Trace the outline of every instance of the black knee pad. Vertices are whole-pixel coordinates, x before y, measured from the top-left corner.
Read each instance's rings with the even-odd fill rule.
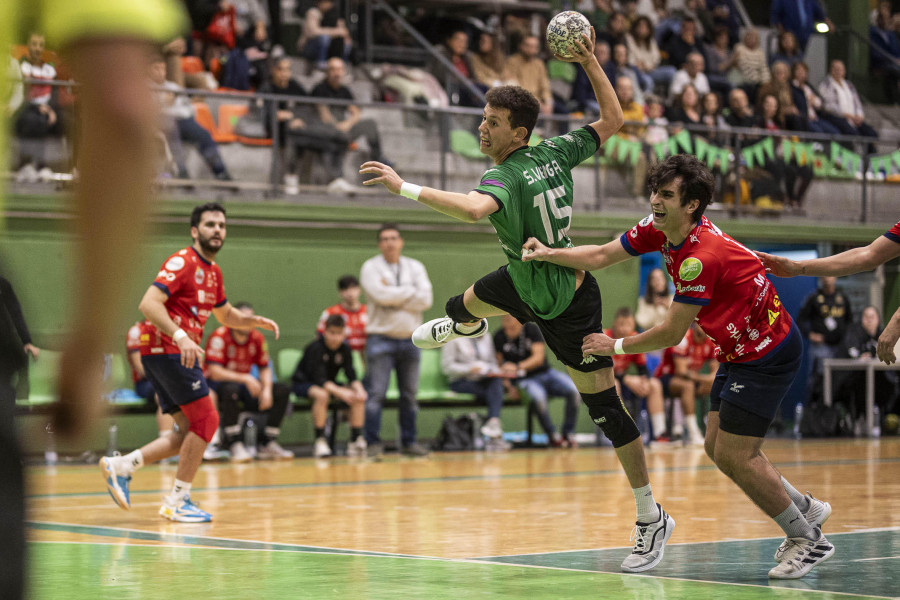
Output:
[[[463,295],[459,295],[453,297],[448,300],[445,306],[445,310],[448,317],[459,323],[469,323],[479,320],[479,318],[471,314],[466,308],[464,304]]]
[[[587,406],[592,420],[597,424],[612,443],[615,448],[623,446],[640,437],[640,433],[633,419],[613,387],[599,393],[591,394],[581,393],[583,401]]]

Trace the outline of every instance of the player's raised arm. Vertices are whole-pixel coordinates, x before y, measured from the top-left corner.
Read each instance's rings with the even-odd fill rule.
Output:
[[[274,320],[259,315],[251,314],[249,315],[240,310],[236,309],[229,301],[223,305],[212,310],[213,314],[219,322],[228,327],[239,329],[248,329],[257,328],[266,329],[274,332],[276,340],[278,339],[280,331],[278,325]]]
[[[416,201],[437,211],[459,220],[466,222],[473,223],[498,210],[497,202],[488,195],[473,191],[466,194],[446,191],[420,186],[406,182],[391,167],[377,161],[370,161],[361,165],[359,173],[375,175],[372,179],[364,181],[362,185],[369,185],[382,184],[390,191]]]
[[[624,261],[632,256],[624,249],[620,240],[616,239],[600,246],[596,245],[589,245],[566,248],[549,248],[535,238],[531,237],[522,245],[522,260],[526,262],[534,260],[549,262],[570,268],[586,270],[596,270],[605,268]]]
[[[624,125],[624,115],[614,89],[603,70],[594,54],[594,49],[596,34],[591,26],[590,37],[583,33],[582,42],[577,42],[572,50],[572,57],[567,57],[553,53],[556,59],[565,62],[577,62],[582,66],[590,82],[599,106],[599,119],[589,124],[597,133],[603,143]]]
[[[832,256],[800,261],[791,260],[784,257],[775,256],[760,252],[756,252],[768,271],[779,277],[792,277],[800,275],[815,276],[834,276],[838,277],[871,270],[887,261],[900,255],[900,245],[883,236],[881,236],[865,247],[855,248]]]

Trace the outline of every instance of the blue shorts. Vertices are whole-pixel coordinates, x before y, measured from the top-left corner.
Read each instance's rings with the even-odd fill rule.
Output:
[[[186,368],[181,363],[181,357],[178,353],[165,355],[146,355],[141,358],[147,378],[152,384],[157,393],[160,409],[165,413],[174,413],[180,411],[179,407],[209,395],[209,389],[201,368],[197,364],[192,368]]]
[[[764,437],[768,427],[774,419],[780,403],[793,383],[799,369],[803,353],[803,340],[796,323],[792,323],[791,329],[786,338],[767,355],[759,359],[743,363],[722,363],[717,372],[710,392],[710,411],[719,411],[720,428],[729,433]]]
[[[153,385],[149,380],[145,378],[139,381],[134,384],[134,390],[137,395],[138,396],[144,399],[152,402],[155,391]]]
[[[298,397],[308,397],[308,393],[311,387],[315,386],[315,384],[311,382],[305,382],[299,383],[295,382],[292,389],[293,393]]]

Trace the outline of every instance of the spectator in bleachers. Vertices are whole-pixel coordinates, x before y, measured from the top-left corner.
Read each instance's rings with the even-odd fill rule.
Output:
[[[578,110],[597,115],[599,108],[589,79],[582,69],[578,69],[572,87],[571,98]],[[599,41],[594,46],[594,54],[611,84],[615,87],[616,79],[616,70],[611,58],[611,49],[607,43]]]
[[[274,62],[269,80],[257,91],[267,94],[281,95],[288,98],[276,102],[268,101],[264,103],[264,122],[269,138],[274,134],[271,128],[273,113],[278,124],[279,143],[282,148],[290,147],[301,153],[308,151],[327,156],[331,184],[340,181],[349,186],[342,178],[342,165],[335,157],[342,157],[347,148],[348,140],[347,135],[332,126],[321,123],[311,105],[298,103],[295,98],[307,96],[306,92],[292,77],[290,59],[282,58]],[[287,166],[287,171],[296,173],[296,164],[292,159]]]
[[[668,63],[676,68],[681,69],[688,60],[689,55],[693,53],[698,53],[702,56],[703,50],[701,40],[697,33],[697,23],[691,17],[683,17],[681,21],[680,31],[678,35],[672,35],[666,47],[668,58]]]
[[[13,115],[21,106],[24,100],[24,86],[22,82],[22,77],[20,65],[12,56],[9,56],[6,76],[10,83],[8,88],[6,97],[0,99],[6,117]]]
[[[774,63],[771,68],[771,77],[769,81],[760,85],[757,94],[757,104],[761,109],[763,99],[769,95],[773,96],[778,100],[782,122],[779,127],[793,131],[808,131],[807,119],[800,112],[794,103],[790,82],[790,68],[787,63],[779,61]]]
[[[771,6],[769,24],[780,32],[785,30],[793,33],[796,37],[801,53],[805,52],[811,34],[815,32],[816,22],[826,22],[832,31],[835,27],[827,17],[819,0],[773,0]]]
[[[765,169],[777,178],[783,186],[783,192],[785,203],[796,208],[800,208],[813,177],[813,171],[809,161],[802,165],[795,161],[786,162],[781,155],[781,138],[775,137],[775,158],[766,158]],[[760,107],[760,114],[765,128],[774,134],[785,129],[785,118],[783,110],[777,97],[771,94],[767,94],[762,99]]]
[[[812,132],[837,135],[841,132],[832,124],[820,116],[824,111],[824,101],[815,88],[808,83],[808,77],[809,69],[805,62],[797,62],[792,68],[791,90],[793,103],[797,107],[799,114],[806,117],[807,128]]]
[[[665,106],[662,101],[662,99],[655,95],[647,95],[645,108],[647,113],[647,120],[648,126],[646,129],[644,140],[648,146],[647,153],[648,158],[654,160],[658,159],[652,149],[653,145],[666,142],[668,139],[668,120],[665,116]]]
[[[650,93],[653,89],[653,81],[651,77],[641,72],[631,64],[627,50],[627,46],[623,43],[616,43],[613,48],[613,63],[615,66],[616,81],[621,78],[629,78],[633,84],[634,96],[639,103],[643,104],[643,97],[644,93]]]
[[[704,135],[707,140],[716,145],[723,146],[728,144],[730,127],[722,114],[721,100],[718,94],[713,91],[703,96],[701,103],[701,122],[708,127]]]
[[[271,20],[268,9],[263,0],[231,0],[235,3],[236,11],[237,45],[239,52],[235,56],[241,69],[247,68],[246,74],[248,87],[237,87],[234,89],[244,89],[257,88],[268,79],[269,56],[276,49],[276,45],[272,38]],[[222,78],[224,87],[235,87],[228,84],[228,77],[232,66],[228,60],[223,68]],[[283,52],[279,45],[278,51]]]
[[[724,27],[717,27],[713,32],[713,40],[711,44],[704,44],[704,51],[706,70],[706,74],[712,90],[717,92],[723,97],[727,96],[733,86],[729,81],[728,76],[734,65],[734,56],[729,45],[729,37],[728,30]]]
[[[821,397],[823,367],[822,360],[835,357],[840,352],[841,344],[852,321],[852,307],[848,296],[836,287],[836,277],[830,276],[819,277],[819,288],[807,297],[797,316],[798,325],[808,340],[809,360],[807,374],[807,389],[810,399]]]
[[[679,124],[697,125],[702,124],[700,102],[700,96],[696,88],[692,84],[688,84],[683,87],[681,94],[677,96],[667,112],[667,117],[670,123]]]
[[[653,27],[649,18],[642,15],[637,18],[632,25],[629,34],[625,37],[629,55],[634,66],[642,73],[651,77],[653,83],[668,86],[676,70],[672,65],[660,65],[661,58],[658,46],[653,34]]]
[[[530,92],[537,98],[540,103],[542,114],[549,115],[554,113],[554,102],[545,63],[540,57],[540,37],[531,34],[524,37],[518,47],[518,52],[509,57],[505,66],[502,79],[506,82],[518,85]]]
[[[713,22],[711,14],[707,9],[705,4],[705,0],[683,0],[677,1],[671,0],[666,3],[671,16],[682,19],[687,18],[693,19],[696,26],[696,36],[700,39],[705,39],[713,27]]]
[[[738,39],[738,35],[741,24],[739,16],[734,4],[733,0],[706,0],[706,4],[707,8],[710,12],[714,30],[721,27],[725,27],[729,35],[729,47],[733,46]]]
[[[506,58],[502,50],[498,36],[492,32],[483,31],[479,35],[477,52],[471,54],[472,77],[476,84],[482,86],[485,90],[502,84],[502,76],[505,64]]]
[[[153,84],[162,89],[155,92],[164,116],[168,118],[164,130],[177,167],[177,177],[182,178],[190,178],[181,142],[194,144],[215,178],[222,181],[231,181],[232,178],[220,155],[218,144],[214,141],[210,133],[195,120],[195,109],[183,89],[175,83],[166,80],[166,64],[163,56],[158,56],[150,64],[149,75]]]
[[[751,97],[755,97],[759,85],[768,81],[770,77],[765,51],[761,46],[759,32],[753,28],[748,28],[744,34],[742,42],[735,45],[734,52],[734,62],[739,78],[739,84],[747,93]]]
[[[317,108],[319,121],[345,134],[350,142],[361,137],[365,138],[369,151],[369,159],[387,164],[392,164],[383,154],[378,126],[374,120],[361,118],[361,111],[359,107],[353,104],[349,105],[337,105],[319,104]],[[353,101],[354,97],[350,89],[344,83],[346,72],[344,60],[338,57],[334,57],[328,60],[325,79],[312,89],[311,96],[320,98]],[[343,160],[343,152],[338,160]]]
[[[569,376],[550,367],[546,357],[546,344],[538,327],[533,323],[523,324],[509,314],[502,316],[502,327],[493,337],[493,344],[501,371],[504,376],[503,382],[510,396],[519,397],[521,391],[534,405],[539,420],[553,447],[577,447],[574,436],[581,399],[576,387]],[[548,399],[551,395],[565,398],[565,415],[561,433],[557,431],[548,411]]]
[[[900,90],[897,85],[900,80],[900,40],[892,27],[891,2],[881,1],[878,5],[875,23],[869,27],[870,53],[870,66],[873,73],[883,77],[885,93],[890,102],[895,103],[900,102]]]
[[[316,0],[313,5],[307,10],[304,18],[302,34],[298,40],[298,48],[304,58],[314,62],[317,68],[325,69],[327,59],[331,57],[340,57],[345,60],[349,60],[352,47],[352,40],[344,19],[338,18],[334,25],[326,25],[325,16],[334,6],[334,0]]]
[[[468,48],[469,40],[468,34],[460,29],[450,33],[441,45],[436,47],[437,52],[453,65],[454,69],[461,75],[470,80],[474,77],[474,72],[471,59],[472,55]],[[443,63],[431,57],[427,70],[432,73],[445,88],[452,104],[471,107],[479,107],[484,104],[472,94],[449,70]]]
[[[628,24],[623,13],[619,11],[614,11],[609,17],[606,28],[597,30],[595,28],[597,40],[601,40],[607,42],[613,50],[616,44],[626,44],[626,35],[628,31]]]
[[[636,324],[644,331],[661,324],[665,321],[665,316],[673,300],[673,296],[670,291],[668,281],[663,270],[659,268],[653,268],[648,275],[645,286],[645,293],[638,300],[638,306],[635,315]]]
[[[622,11],[625,21],[626,29],[630,30],[636,20],[640,18],[641,16],[639,9],[638,0],[621,0],[620,3]]]
[[[622,400],[630,405],[629,412],[639,414],[641,410],[641,403],[646,400],[647,410],[650,416],[654,437],[661,437],[666,430],[662,386],[659,380],[649,374],[645,353],[636,354],[618,354],[612,356],[615,381],[617,389]],[[636,334],[635,321],[632,311],[626,307],[622,307],[617,310],[612,327],[604,332],[608,336],[618,338]]]
[[[334,398],[349,405],[351,433],[347,451],[348,456],[359,457],[366,455],[367,445],[363,432],[367,394],[355,371],[350,347],[345,340],[345,322],[340,314],[332,314],[326,320],[323,333],[305,347],[301,359],[296,367],[293,377],[293,392],[299,397],[312,399],[312,412],[315,439],[313,453],[316,458],[323,458],[332,455],[332,450],[325,436],[329,400]],[[337,383],[337,377],[342,370],[346,383]]]
[[[25,99],[14,118],[14,129],[16,136],[23,138],[42,139],[64,135],[67,120],[58,101],[58,88],[41,82],[53,82],[57,76],[57,70],[54,63],[44,61],[45,41],[44,35],[33,31],[29,36],[26,55],[21,59],[19,66],[23,79],[39,80],[39,83],[25,83],[24,88]],[[51,173],[40,156],[22,156],[19,178],[36,181],[38,170],[43,175]]]
[[[824,101],[824,107],[827,112],[826,119],[844,135],[856,135],[877,138],[878,134],[865,120],[865,113],[859,96],[853,84],[845,79],[846,69],[842,60],[831,60],[829,74],[819,85],[818,89]]]
[[[293,453],[281,447],[276,440],[280,432],[280,426],[288,408],[290,391],[286,385],[274,381],[267,345],[264,336],[255,329],[245,330],[220,326],[208,338],[205,349],[206,377],[210,385],[216,392],[224,436],[233,462],[246,462],[252,459],[252,452],[257,449],[248,449],[241,439],[241,427],[239,420],[241,410],[261,413],[264,426],[260,428],[258,440],[259,447],[258,456],[265,459],[293,459]],[[254,316],[253,308],[248,303],[243,302],[234,304],[236,309],[248,316]]]
[[[585,12],[587,17],[597,33],[599,42],[599,33],[607,28],[608,22],[611,15],[614,11],[612,4],[612,0],[593,0],[593,9]]]
[[[448,378],[450,389],[456,393],[473,394],[481,402],[485,403],[488,409],[488,419],[481,428],[481,433],[488,438],[489,449],[503,450],[509,447],[502,440],[503,431],[500,418],[503,402],[504,386],[490,335],[477,338],[460,337],[451,341],[441,348],[441,364],[444,375]]]
[[[693,445],[704,445],[704,439],[698,425],[695,413],[696,396],[709,395],[718,367],[716,357],[716,346],[695,321],[679,344],[664,350],[662,359],[654,375],[659,380],[665,397],[679,399],[687,430],[686,443]],[[674,422],[670,438],[676,439],[683,434],[683,425]],[[665,418],[663,414],[660,425],[665,432]],[[707,366],[707,372],[703,373],[703,368]]]
[[[735,88],[729,93],[729,105],[727,109],[723,110],[726,122],[732,127],[751,128],[763,126],[762,120],[756,114],[750,104],[746,93],[743,89]]]
[[[803,61],[803,54],[799,48],[796,37],[791,31],[782,31],[778,36],[778,43],[776,51],[769,57],[769,64],[772,65],[777,62],[784,62],[790,67],[799,62]]]
[[[639,141],[643,139],[645,128],[639,125],[629,123],[629,122],[646,123],[647,119],[644,106],[635,96],[635,88],[631,79],[627,77],[618,77],[615,86],[615,92],[623,112],[623,116],[626,123],[618,132],[619,136],[635,141]],[[646,157],[641,153],[636,164],[632,167],[628,167],[626,172],[633,177],[632,194],[636,197],[642,196],[646,180],[647,164]]]
[[[710,84],[704,72],[705,61],[701,52],[693,52],[688,55],[683,67],[676,72],[669,87],[669,101],[672,102],[675,98],[681,94],[686,85],[690,85],[694,88],[696,92],[703,95],[711,91]]]
[[[357,277],[350,275],[344,275],[338,279],[337,285],[340,302],[325,309],[320,317],[316,330],[320,336],[324,333],[327,319],[335,314],[341,316],[345,322],[345,339],[351,349],[356,352],[364,353],[366,342],[366,332],[367,314],[366,305],[360,302],[361,289]]]

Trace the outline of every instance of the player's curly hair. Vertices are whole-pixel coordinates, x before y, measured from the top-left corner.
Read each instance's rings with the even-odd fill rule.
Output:
[[[691,200],[695,199],[699,200],[699,205],[692,215],[693,222],[699,221],[711,201],[714,190],[714,178],[710,170],[693,155],[685,154],[679,154],[670,156],[653,168],[648,177],[648,185],[652,195],[664,186],[680,176],[681,180],[679,190],[681,197],[681,206],[685,205]]]
[[[507,85],[492,88],[485,94],[486,102],[494,108],[500,108],[509,110],[509,121],[512,128],[525,127],[527,131],[524,141],[528,141],[536,124],[540,111],[540,103],[534,95],[520,86]]]

